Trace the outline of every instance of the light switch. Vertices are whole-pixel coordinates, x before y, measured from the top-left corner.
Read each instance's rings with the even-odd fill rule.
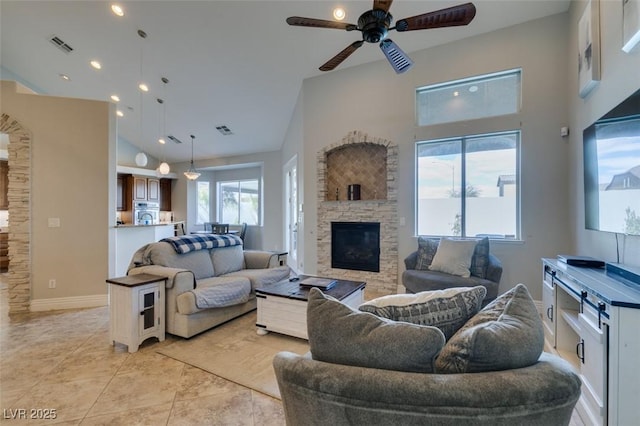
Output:
[[[56,227],[60,227],[60,218],[48,218],[48,227],[52,228]]]
[[[399,225],[401,226],[405,226],[406,224],[406,222],[405,217],[400,217],[399,221]]]

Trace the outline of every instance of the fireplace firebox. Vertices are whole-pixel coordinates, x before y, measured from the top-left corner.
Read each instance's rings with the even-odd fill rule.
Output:
[[[331,222],[331,268],[376,272],[380,272],[380,223],[374,222]]]

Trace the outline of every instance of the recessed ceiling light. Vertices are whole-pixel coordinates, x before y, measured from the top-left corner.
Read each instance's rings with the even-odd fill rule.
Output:
[[[120,100],[119,96],[114,94],[110,96],[111,100],[113,100],[115,102],[119,102]]]
[[[163,138],[159,138],[158,141],[159,143],[164,145],[166,142]]]
[[[118,117],[124,117],[124,114],[121,110],[117,110],[116,113]]]
[[[453,94],[454,98],[455,97],[459,96],[459,92],[458,91],[454,91]]]
[[[63,79],[64,80],[69,81],[71,80],[69,76],[65,74],[61,74],[63,73],[59,74],[59,77]]]
[[[340,7],[338,7],[333,10],[333,15],[336,20],[341,21],[345,19],[346,13],[344,9]]]
[[[474,93],[478,91],[478,86],[474,85],[472,86],[470,86],[468,90],[470,91],[468,92]]]
[[[101,65],[99,61],[95,60],[92,60],[90,63],[92,67],[99,70],[100,68],[101,70]]]
[[[149,90],[148,86],[144,83],[140,83],[138,87],[139,87],[140,90],[144,92],[148,92]]]
[[[112,4],[111,7],[112,12],[116,15],[120,17],[124,16],[124,11],[122,7],[120,5],[116,4]]]

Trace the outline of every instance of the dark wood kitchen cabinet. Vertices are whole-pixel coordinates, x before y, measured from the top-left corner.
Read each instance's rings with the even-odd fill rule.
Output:
[[[171,184],[172,180],[164,178],[165,179],[160,179],[160,211],[171,211]]]
[[[131,182],[131,175],[118,174],[117,179],[117,187],[116,196],[117,194],[116,207],[117,211],[130,211],[132,207]]]
[[[0,160],[0,210],[8,210],[8,161],[4,160]]]

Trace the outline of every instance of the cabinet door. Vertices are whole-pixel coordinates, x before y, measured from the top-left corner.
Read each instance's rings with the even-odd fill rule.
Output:
[[[553,280],[551,274],[545,271],[544,276],[542,292],[542,296],[543,310],[542,314],[545,336],[548,344],[552,347],[556,348],[555,333],[555,292]]]
[[[152,286],[149,288],[145,287],[138,291],[138,307],[140,312],[139,321],[139,329],[138,329],[140,338],[143,338],[148,335],[152,335],[157,331],[157,327],[159,326],[157,306],[157,286]]]
[[[0,163],[0,210],[8,210],[8,161],[2,160]]]
[[[581,329],[582,361],[580,368],[582,383],[582,396],[580,406],[581,411],[595,424],[605,424],[606,406],[607,397],[606,392],[607,362],[607,336],[608,326],[604,324],[597,324],[597,314],[593,315],[590,308],[585,308],[585,313],[579,314],[579,321]]]
[[[171,179],[160,179],[160,211],[171,211]]]
[[[125,211],[125,193],[124,195],[126,185],[126,181],[125,177],[118,175],[117,180],[117,186],[116,197],[117,195],[116,204],[116,211]]]
[[[158,179],[148,178],[147,181],[147,200],[149,201],[160,202],[160,182]]]
[[[147,201],[147,178],[133,177],[133,201]]]

